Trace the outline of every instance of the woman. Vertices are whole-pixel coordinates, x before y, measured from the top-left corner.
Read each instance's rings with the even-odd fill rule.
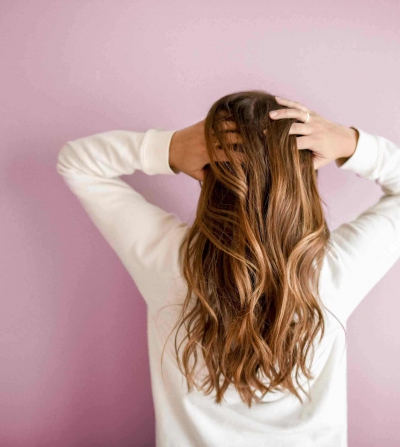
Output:
[[[265,91],[251,90],[226,95],[214,103],[203,121],[178,131],[150,129],[146,132],[114,130],[66,143],[59,153],[57,169],[105,238],[117,254],[140,290],[148,306],[149,351],[156,420],[157,446],[347,446],[346,361],[345,324],[352,311],[400,257],[400,150],[393,142],[355,127],[347,127],[331,122],[298,102],[277,98]],[[333,161],[341,170],[349,170],[380,185],[384,195],[356,218],[331,232],[326,223],[317,186],[318,169]],[[132,174],[137,169],[149,175],[184,173],[200,181],[201,189],[195,220],[192,226],[152,204],[118,176]]]

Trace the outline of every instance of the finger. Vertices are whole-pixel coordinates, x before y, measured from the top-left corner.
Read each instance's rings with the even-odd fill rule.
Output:
[[[301,136],[303,137],[298,137],[296,138],[297,148],[299,150],[307,149],[312,150],[312,145],[313,147],[312,140],[309,136]]]
[[[308,111],[310,111],[310,109],[298,102],[275,96],[276,101],[280,104],[288,106],[288,107],[297,108],[301,110]]]
[[[243,142],[243,140],[237,128],[235,121],[231,120],[229,121],[222,121],[220,125],[222,132],[226,134],[228,141],[232,143],[237,142]]]
[[[269,116],[274,120],[284,118],[295,118],[303,122],[307,119],[307,112],[299,109],[277,109],[279,110],[274,110],[269,112]]]
[[[314,169],[316,170],[320,168],[326,164],[314,158]]]
[[[300,150],[307,149],[311,150],[312,142],[310,138],[306,136],[302,136],[304,137],[300,137],[296,138],[297,149]],[[321,163],[319,158],[315,156],[315,154],[313,151],[313,164],[314,170],[319,169]]]
[[[229,119],[225,119],[218,122],[218,127],[222,132],[229,133],[238,133],[237,128],[236,122],[233,120]]]
[[[312,132],[312,130],[310,126],[305,124],[299,123],[293,123],[289,131],[289,134],[302,135],[310,135]]]
[[[225,131],[236,131],[236,125],[235,121],[231,120],[225,120],[220,122],[220,127]]]
[[[230,161],[224,149],[216,149],[215,153],[217,162],[220,161],[220,162],[225,161]],[[239,160],[243,161],[244,159],[244,154],[235,152],[234,151],[233,156]]]
[[[226,144],[229,146],[238,146],[243,144],[243,139],[241,135],[237,133],[227,133],[225,137]]]

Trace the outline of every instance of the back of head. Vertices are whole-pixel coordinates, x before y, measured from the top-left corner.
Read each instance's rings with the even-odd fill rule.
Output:
[[[197,350],[199,345],[209,374],[200,387],[208,394],[215,389],[216,403],[220,403],[228,386],[232,383],[250,408],[253,399],[259,401],[254,391],[259,390],[263,395],[277,387],[288,390],[302,400],[293,382],[293,371],[297,380],[301,371],[307,378],[312,378],[306,359],[319,332],[321,341],[324,333],[324,320],[320,301],[317,294],[319,275],[330,235],[325,219],[317,185],[317,172],[313,166],[313,153],[309,150],[297,150],[296,136],[288,133],[296,119],[271,120],[268,115],[271,110],[285,108],[277,103],[274,96],[264,91],[250,90],[227,95],[214,102],[205,119],[205,137],[211,162],[206,167],[195,219],[184,245],[183,273],[188,284],[188,291],[177,326],[184,326],[187,340],[182,357],[183,367],[189,390],[196,386],[194,373],[197,361]],[[216,140],[230,161],[217,162]],[[233,131],[241,136],[242,144],[231,145]],[[181,366],[178,350],[175,346],[179,369]],[[268,379],[269,385],[262,380],[263,376]],[[188,362],[193,355],[194,363]]]

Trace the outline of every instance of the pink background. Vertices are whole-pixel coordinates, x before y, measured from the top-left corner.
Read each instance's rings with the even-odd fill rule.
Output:
[[[243,1],[66,1],[43,0],[29,2],[3,0],[0,7],[1,105],[1,207],[0,396],[0,445],[5,447],[60,446],[154,446],[154,418],[148,362],[145,304],[132,280],[56,172],[57,153],[66,141],[115,128],[142,131],[152,128],[179,129],[203,118],[210,106],[219,96],[242,89],[260,88],[302,102],[329,119],[387,137],[400,144],[400,33],[399,29],[400,1],[387,1]],[[400,381],[399,282],[400,266],[398,262],[355,311],[348,323],[348,344],[349,446],[400,446]],[[322,195],[328,203],[331,228],[352,218],[380,197],[380,189],[374,183],[339,170],[332,163],[319,171]],[[199,189],[197,182],[183,174],[174,178],[163,176],[148,177],[138,171],[128,181],[152,202],[189,220],[194,215]]]

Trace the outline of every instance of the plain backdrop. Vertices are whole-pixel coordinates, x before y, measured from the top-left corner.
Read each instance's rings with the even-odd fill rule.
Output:
[[[143,131],[151,128],[180,129],[203,119],[212,103],[221,96],[238,90],[259,88],[303,103],[333,121],[384,136],[400,145],[400,1],[311,1],[121,0],[87,1],[68,0],[2,1],[0,5],[0,58],[1,199],[0,242],[1,271],[0,330],[0,443],[1,447],[72,446],[154,446],[155,434],[147,344],[145,303],[129,275],[56,172],[57,153],[67,141],[111,129]],[[347,327],[348,359],[349,447],[400,446],[400,375],[399,287],[400,263],[396,263],[353,313]],[[327,216],[331,228],[353,218],[379,198],[382,190],[372,182],[340,170],[333,163],[320,169],[321,195],[328,205]],[[199,193],[199,183],[186,175],[149,177],[138,171],[126,180],[149,200],[189,222],[194,216]]]

